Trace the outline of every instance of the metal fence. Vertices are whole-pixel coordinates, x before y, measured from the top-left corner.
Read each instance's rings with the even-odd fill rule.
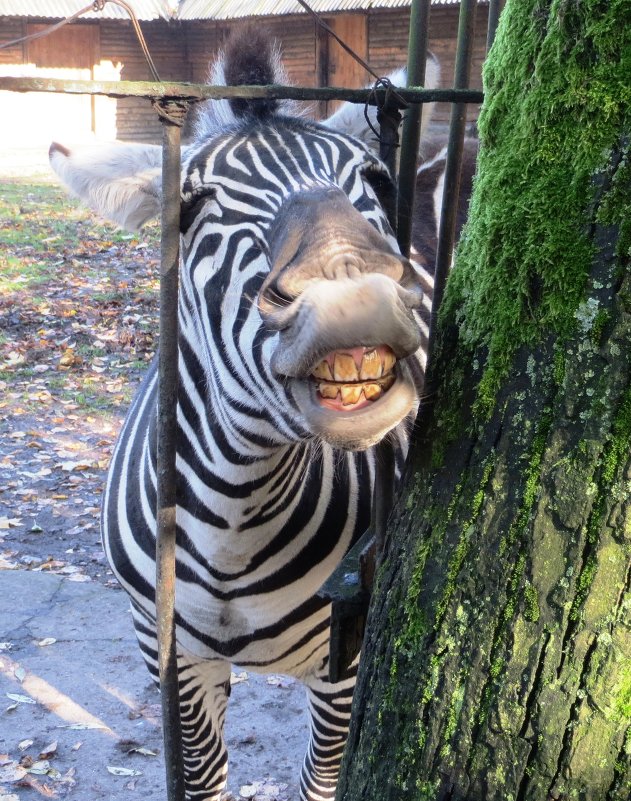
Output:
[[[178,293],[181,127],[189,105],[201,100],[241,97],[310,100],[338,100],[377,105],[381,131],[381,153],[394,171],[401,109],[408,105],[401,142],[397,208],[388,210],[403,254],[409,255],[419,139],[423,104],[431,101],[452,103],[448,151],[435,274],[433,321],[441,300],[453,250],[467,104],[482,102],[482,93],[468,89],[477,0],[461,0],[454,85],[453,89],[422,90],[427,55],[427,36],[431,0],[414,0],[411,12],[408,58],[408,88],[393,92],[378,84],[374,89],[351,89],[262,86],[221,87],[167,82],[110,82],[0,77],[0,90],[45,92],[150,98],[163,123],[160,302],[157,500],[156,593],[163,728],[168,801],[185,801],[177,675],[175,632],[176,446]],[[360,646],[372,578],[382,545],[393,496],[394,457],[388,445],[381,445],[378,458],[371,527],[323,589],[332,602],[331,670],[333,676],[341,676]],[[489,0],[487,51],[493,41],[502,0]],[[434,336],[430,328],[430,355]],[[355,583],[348,581],[348,575],[356,575]]]

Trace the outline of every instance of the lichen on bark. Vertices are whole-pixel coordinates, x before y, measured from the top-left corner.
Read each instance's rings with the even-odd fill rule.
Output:
[[[387,551],[374,593],[349,742],[337,797],[346,801],[446,799],[476,801],[542,801],[549,799],[621,801],[631,794],[631,242],[631,0],[508,0],[485,72],[486,99],[480,122],[482,148],[470,215],[445,296],[433,369],[439,377],[431,416],[420,422],[400,502],[391,521]]]

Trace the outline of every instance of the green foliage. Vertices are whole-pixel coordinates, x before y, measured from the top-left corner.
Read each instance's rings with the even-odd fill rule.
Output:
[[[478,389],[476,411],[480,420],[487,418],[493,407],[496,393],[517,349],[551,332],[567,338],[575,328],[574,313],[583,295],[593,252],[584,220],[595,198],[595,178],[605,167],[612,151],[631,131],[631,2],[627,0],[553,0],[522,0],[507,4],[495,44],[484,68],[486,100],[479,122],[482,147],[469,221],[463,236],[442,309],[442,320],[457,323],[463,345],[488,347],[487,365]],[[610,192],[600,200],[599,220],[622,227],[621,250],[628,254],[631,243],[630,161],[624,158],[615,175]],[[506,45],[508,40],[521,42],[518,51]]]

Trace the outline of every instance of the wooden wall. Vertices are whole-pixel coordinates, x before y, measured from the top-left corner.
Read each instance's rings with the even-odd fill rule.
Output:
[[[263,26],[279,41],[290,80],[297,85],[365,85],[372,80],[335,42],[328,39],[310,16],[301,16],[258,19],[255,24]],[[231,29],[251,23],[241,20],[220,23],[202,20],[181,22],[161,20],[141,23],[148,47],[162,79],[203,82],[208,78],[209,65]],[[346,41],[363,56],[378,74],[384,74],[406,63],[408,39],[409,8],[333,15],[327,19]],[[90,26],[92,34],[84,37],[96,54],[92,74],[95,79],[148,80],[150,74],[130,22],[117,19],[74,23],[65,30],[78,37]],[[160,141],[161,126],[148,100],[94,98],[87,127],[100,137],[152,142]],[[452,85],[458,14],[458,6],[434,7],[430,15],[430,47],[440,60],[442,73],[441,85],[447,87]],[[0,68],[4,74],[37,73],[38,65],[30,64],[27,44],[0,51]],[[481,88],[480,70],[485,50],[487,6],[478,7],[472,87]],[[50,20],[0,17],[0,41],[7,41],[25,34],[29,25],[52,22]],[[29,94],[17,99],[14,93],[1,93],[13,96],[10,102],[17,107],[10,119],[24,119],[24,109],[48,108],[49,101],[43,102],[43,95]],[[450,114],[449,103],[437,107],[435,118],[439,123],[447,122]],[[47,68],[54,55],[56,33],[47,39]],[[63,51],[69,49],[60,36],[57,41],[60,69],[65,63]],[[49,134],[44,119],[35,132],[44,140]],[[324,106],[311,104],[311,113],[326,113]],[[470,120],[477,118],[477,109],[470,107]],[[18,141],[22,135],[14,132]]]

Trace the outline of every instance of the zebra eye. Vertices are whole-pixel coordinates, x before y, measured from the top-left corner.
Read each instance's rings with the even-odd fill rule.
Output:
[[[184,232],[188,229],[195,219],[202,205],[207,201],[216,196],[216,190],[211,187],[201,187],[192,193],[187,197],[182,199],[180,207],[180,231]]]

